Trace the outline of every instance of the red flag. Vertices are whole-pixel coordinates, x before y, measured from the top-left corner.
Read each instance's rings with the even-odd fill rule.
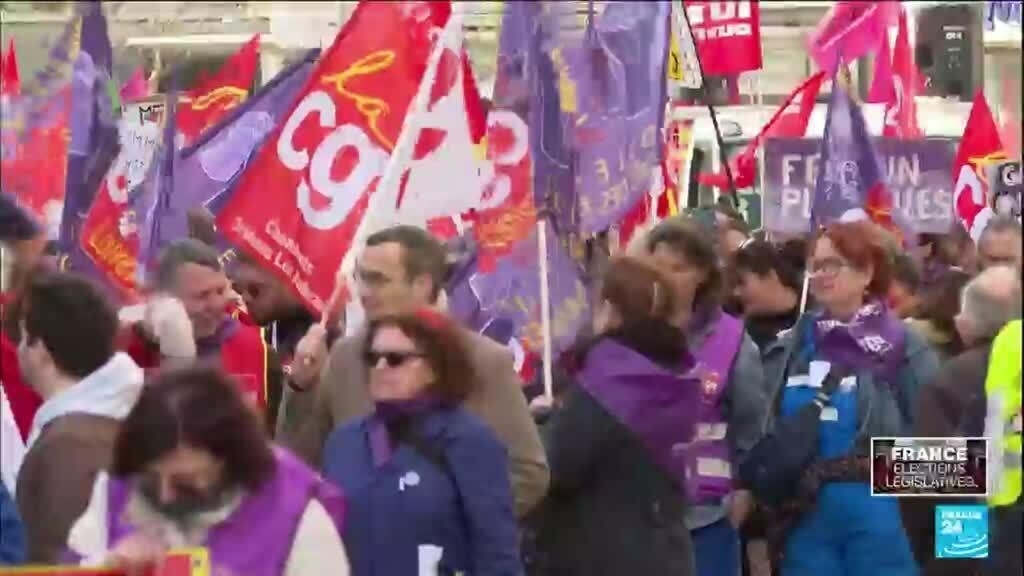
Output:
[[[0,86],[0,93],[5,94],[16,94],[20,92],[20,78],[17,61],[15,45],[15,41],[11,37],[7,51],[0,59]]]
[[[191,143],[208,127],[216,123],[230,110],[237,106],[248,97],[254,82],[258,63],[260,37],[256,33],[241,49],[228,59],[215,76],[203,79],[180,99],[177,114],[178,131],[182,134],[185,144]]]
[[[898,33],[894,52],[891,79],[892,88],[886,100],[885,117],[883,132],[884,137],[908,139],[922,138],[922,132],[919,126],[916,111],[916,97],[921,75],[915,64],[913,53],[910,47],[905,11],[900,13]]]
[[[974,99],[971,111],[958,150],[953,167],[954,191],[954,202],[958,219],[976,241],[983,228],[986,213],[990,217],[987,170],[989,166],[1006,159],[998,128],[982,91],[979,90]]]
[[[124,84],[120,89],[120,98],[122,102],[126,102],[143,99],[150,95],[149,88],[149,83],[143,73],[142,68],[136,68],[131,77]]]
[[[734,186],[737,190],[751,187],[754,182],[756,170],[756,153],[762,142],[769,137],[780,138],[798,138],[804,136],[818,95],[825,78],[825,72],[819,72],[806,80],[793,91],[755,138],[749,142],[746,148],[730,162]],[[725,171],[716,174],[701,173],[699,180],[703,185],[716,187],[728,192],[729,184]]]
[[[686,13],[700,58],[704,74],[710,76],[731,76],[743,72],[762,69],[762,52],[760,38],[760,18],[758,1],[734,1],[722,2],[690,1],[684,2]]]
[[[433,46],[432,33],[446,23],[451,7],[448,2],[361,2],[319,63],[285,122],[271,135],[243,174],[236,190],[216,219],[220,231],[283,279],[312,310],[321,313],[332,295],[337,270],[347,252],[371,194],[387,166],[388,161],[427,66],[427,60]]]

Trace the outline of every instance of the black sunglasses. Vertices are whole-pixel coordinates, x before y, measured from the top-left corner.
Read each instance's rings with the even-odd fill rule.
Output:
[[[369,367],[378,367],[381,359],[385,361],[386,366],[393,368],[398,367],[408,362],[409,360],[423,357],[423,353],[411,351],[374,351],[370,350],[365,352],[363,356],[365,364]]]

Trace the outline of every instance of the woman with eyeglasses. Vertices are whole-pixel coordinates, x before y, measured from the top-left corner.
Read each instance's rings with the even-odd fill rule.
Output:
[[[121,569],[130,574],[142,574],[159,565],[168,549],[203,547],[209,550],[212,573],[254,576],[307,576],[349,573],[346,552],[339,533],[345,505],[341,492],[291,455],[273,448],[267,441],[258,417],[248,408],[231,377],[212,365],[201,364],[161,373],[147,383],[137,403],[122,424],[115,446],[112,470],[97,477],[87,509],[73,527],[68,540],[69,555],[84,565]]]
[[[369,324],[363,344],[363,366],[352,368],[366,370],[374,413],[340,426],[327,439],[323,459],[325,475],[344,489],[349,503],[344,534],[355,576],[381,576],[421,574],[491,576],[522,574],[506,449],[489,428],[460,407],[473,381],[469,360],[453,322],[430,308],[375,320]]]
[[[930,347],[885,306],[891,263],[872,223],[861,221],[831,224],[812,239],[808,268],[812,276],[810,287],[819,308],[805,314],[776,350],[777,398],[772,402],[781,417],[791,416],[816,397],[827,374],[835,370],[839,385],[820,413],[817,460],[803,472],[800,488],[786,505],[779,508],[770,529],[778,551],[782,551],[781,572],[787,576],[818,576],[829,573],[851,576],[914,576],[919,572],[905,534],[896,499],[871,497],[869,450],[870,437],[909,435],[914,418],[913,409],[918,389],[936,374],[939,362]]]

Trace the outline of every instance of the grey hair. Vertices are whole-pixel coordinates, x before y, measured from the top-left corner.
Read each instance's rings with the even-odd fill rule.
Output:
[[[187,238],[175,241],[164,249],[159,256],[154,278],[151,283],[155,289],[165,291],[174,289],[178,271],[184,264],[193,264],[218,271],[223,271],[218,252],[212,247],[196,239]]]
[[[974,333],[974,337],[978,339],[987,339],[994,338],[1007,323],[1013,320],[1021,318],[1022,312],[1021,295],[1021,283],[1015,272],[1004,266],[989,269],[988,273],[994,271],[998,268],[1005,269],[1006,273],[1013,275],[1013,280],[1007,291],[998,291],[986,290],[984,284],[978,282],[977,277],[966,285],[963,292],[961,313],[970,320]]]
[[[1000,214],[991,218],[982,232],[982,239],[989,234],[998,234],[1012,232],[1018,236],[1022,236],[1022,225],[1013,216],[1006,214]]]

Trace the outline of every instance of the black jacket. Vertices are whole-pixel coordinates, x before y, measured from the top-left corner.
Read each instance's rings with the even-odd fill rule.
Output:
[[[695,574],[692,543],[684,519],[686,508],[682,492],[673,479],[656,466],[639,440],[583,389],[573,384],[562,396],[562,407],[552,414],[541,430],[551,473],[551,483],[548,497],[531,520],[533,548],[527,555],[527,570],[532,575],[569,576],[618,576],[634,574],[648,576],[686,576]],[[660,354],[625,338],[615,337],[618,341],[651,358]]]

